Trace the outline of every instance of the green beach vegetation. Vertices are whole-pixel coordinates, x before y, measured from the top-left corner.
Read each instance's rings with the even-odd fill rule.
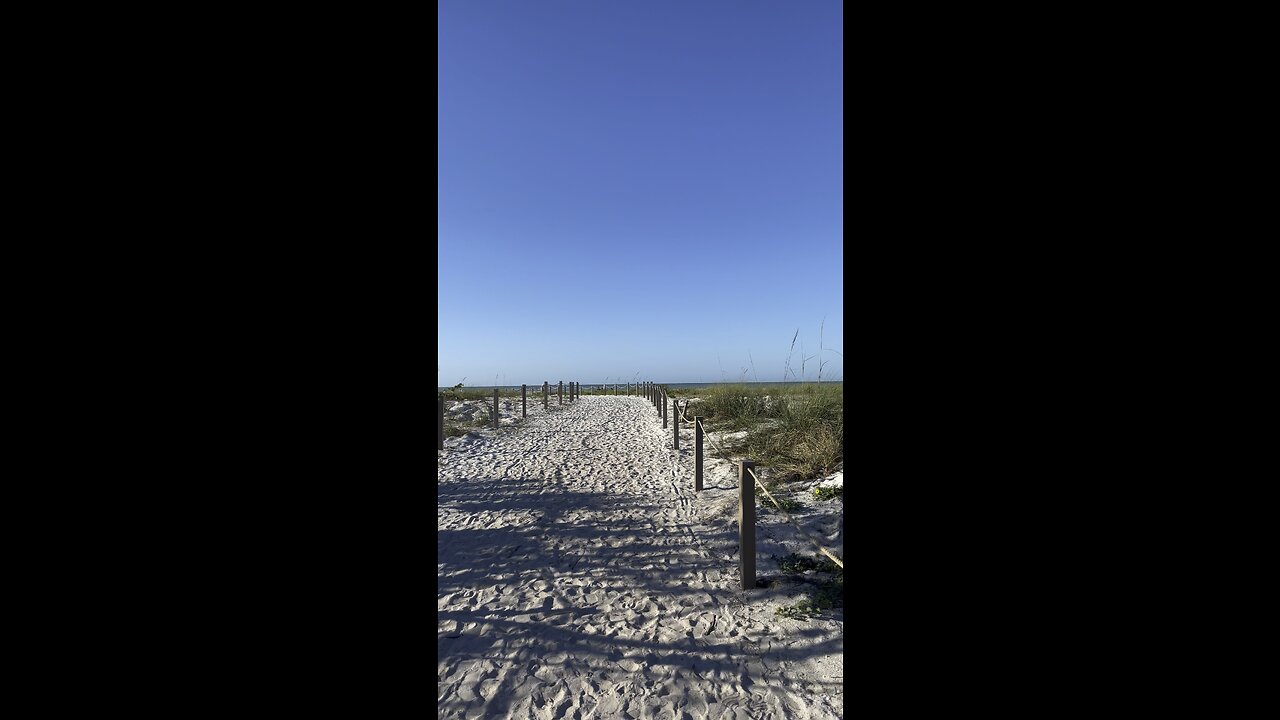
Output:
[[[705,427],[719,431],[745,431],[745,435],[732,443],[726,450],[750,458],[760,466],[770,469],[773,483],[812,478],[835,472],[843,463],[843,382],[787,384],[736,383],[717,385],[687,393],[698,397],[685,413],[705,417]]]

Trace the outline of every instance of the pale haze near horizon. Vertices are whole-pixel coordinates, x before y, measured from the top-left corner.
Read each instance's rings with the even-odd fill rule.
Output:
[[[786,380],[815,380],[820,359],[823,380],[843,380],[843,88],[842,6],[839,2],[539,3],[443,0],[438,7],[438,386],[535,384],[571,380],[592,384],[641,378],[666,382],[781,381],[793,335],[799,330]]]

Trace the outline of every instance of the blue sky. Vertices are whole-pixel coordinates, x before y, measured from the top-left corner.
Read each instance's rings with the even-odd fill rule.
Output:
[[[781,381],[792,335],[800,330],[791,363],[799,376],[800,356],[819,356],[819,324],[823,322],[823,379],[843,379],[843,329],[843,12],[836,0],[643,2],[566,0],[442,0],[438,5],[438,385],[494,385],[576,380],[588,384],[636,376],[666,382],[707,382],[734,379]],[[816,380],[816,358],[806,364],[806,379]]]

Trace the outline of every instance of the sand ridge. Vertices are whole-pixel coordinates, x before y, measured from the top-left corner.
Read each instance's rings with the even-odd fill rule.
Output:
[[[804,622],[773,617],[762,590],[739,591],[736,527],[724,501],[737,481],[728,462],[708,462],[707,491],[698,497],[692,490],[692,434],[677,453],[653,406],[642,397],[588,396],[529,418],[518,427],[476,432],[480,440],[455,445],[440,454],[438,534],[438,708],[440,717],[583,718],[834,718],[843,716],[843,620]]]

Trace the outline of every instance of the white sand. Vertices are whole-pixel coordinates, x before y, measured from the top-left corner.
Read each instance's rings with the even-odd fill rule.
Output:
[[[445,718],[793,718],[840,718],[843,711],[843,613],[839,608],[809,622],[775,617],[773,608],[799,600],[801,585],[740,591],[736,518],[736,470],[727,462],[712,459],[708,445],[704,492],[693,493],[693,435],[683,427],[680,454],[671,449],[671,432],[644,398],[593,396],[545,411],[530,393],[529,418],[509,428],[479,430],[440,453],[439,490],[438,711]],[[778,572],[767,555],[795,551],[813,557],[814,549],[775,514],[759,509],[758,577]],[[821,511],[801,514],[801,523],[838,554],[842,554],[842,501],[815,503],[810,492],[806,503]],[[511,411],[512,421],[521,414],[518,393]]]

